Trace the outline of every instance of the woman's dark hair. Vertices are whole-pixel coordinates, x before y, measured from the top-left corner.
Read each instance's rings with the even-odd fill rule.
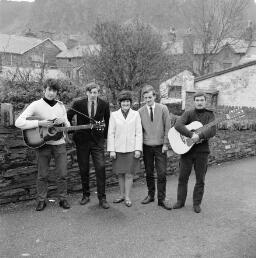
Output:
[[[56,91],[59,92],[61,87],[60,88],[60,84],[58,80],[54,79],[48,79],[44,82],[43,86],[45,90],[48,86],[50,90],[51,89]]]
[[[132,104],[132,93],[130,91],[124,90],[120,92],[118,96],[118,102],[120,103],[125,100],[129,100]]]

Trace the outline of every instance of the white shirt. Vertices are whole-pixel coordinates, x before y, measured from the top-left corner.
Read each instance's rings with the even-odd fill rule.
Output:
[[[150,117],[150,109],[152,106],[153,117],[154,120],[154,113],[155,105],[155,101],[154,104],[151,106],[146,105],[148,106],[147,107],[149,115]]]

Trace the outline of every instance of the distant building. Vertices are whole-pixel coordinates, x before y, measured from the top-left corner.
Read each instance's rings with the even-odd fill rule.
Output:
[[[252,27],[251,22],[246,29],[242,39],[227,38],[223,39],[219,44],[216,51],[211,51],[213,48],[213,44],[209,46],[209,50],[205,51],[199,39],[198,39],[192,34],[191,30],[189,30],[181,36],[176,36],[174,27],[169,33],[168,36],[165,40],[163,46],[168,54],[174,58],[179,63],[181,63],[183,70],[186,69],[192,72],[196,75],[200,75],[200,66],[205,53],[209,55],[206,73],[210,73],[220,71],[237,65],[242,62],[248,61],[243,59],[251,59],[256,57],[256,41],[253,40],[252,33]]]
[[[99,46],[97,45],[83,45],[83,46],[74,44],[76,43],[73,40],[72,44],[67,42],[67,46],[68,48],[57,55],[57,65],[58,69],[59,69],[71,79],[76,80],[74,81],[79,81],[82,73],[82,68],[85,60],[85,56],[89,54],[92,54],[99,50]]]
[[[56,60],[56,56],[62,51],[66,49],[64,42],[54,41],[50,39],[46,39],[44,40],[36,38],[4,34],[0,34],[0,54],[2,58],[2,66],[13,67],[24,67],[40,68],[43,66],[50,68],[57,68]]]

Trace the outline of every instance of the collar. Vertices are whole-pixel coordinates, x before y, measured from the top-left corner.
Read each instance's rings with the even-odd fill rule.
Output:
[[[148,110],[149,111],[150,111],[150,107],[152,107],[153,111],[155,108],[155,101],[154,104],[151,106],[150,106],[146,105]]]

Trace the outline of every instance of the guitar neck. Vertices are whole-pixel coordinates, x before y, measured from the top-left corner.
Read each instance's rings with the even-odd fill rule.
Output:
[[[58,131],[63,131],[61,132],[65,131],[67,132],[68,131],[72,131],[85,129],[89,129],[93,127],[91,124],[87,124],[89,125],[80,125],[76,126],[64,127],[56,127],[57,132]]]
[[[213,121],[205,125],[197,130],[198,133],[202,132],[202,131],[207,129],[218,124],[220,122],[227,120],[227,119],[226,117],[223,117],[216,119]]]

